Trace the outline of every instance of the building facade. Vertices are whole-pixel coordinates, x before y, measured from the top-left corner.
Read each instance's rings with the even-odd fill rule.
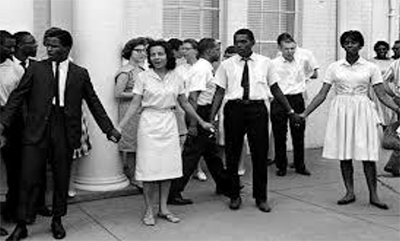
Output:
[[[379,40],[384,40],[392,44],[399,36],[399,22],[400,0],[213,0],[35,0],[0,0],[0,28],[13,32],[24,30],[32,32],[41,44],[44,31],[51,26],[55,26],[67,29],[74,35],[74,45],[72,55],[74,61],[88,68],[97,91],[109,114],[117,121],[117,106],[113,96],[114,74],[121,63],[120,52],[124,43],[132,37],[147,36],[154,38],[193,38],[212,37],[220,40],[223,49],[233,43],[233,33],[240,28],[249,28],[254,31],[257,41],[255,48],[257,52],[272,58],[277,54],[276,37],[283,32],[292,33],[300,46],[310,50],[315,54],[320,66],[320,77],[309,84],[308,92],[309,100],[317,93],[322,85],[325,68],[332,62],[342,57],[344,53],[338,43],[338,39],[341,33],[347,30],[356,29],[362,32],[366,41],[362,54],[367,59],[373,57],[373,44]],[[127,181],[123,174],[116,146],[108,142],[90,118],[89,125],[93,148],[91,155],[80,162],[76,182],[81,189],[103,191],[118,189],[127,186]],[[324,137],[329,101],[326,101],[308,120],[306,135],[306,148],[322,147]],[[45,55],[42,45],[39,51],[39,57]]]

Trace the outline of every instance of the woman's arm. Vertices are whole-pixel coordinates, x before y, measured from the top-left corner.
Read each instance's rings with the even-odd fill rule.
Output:
[[[213,125],[209,123],[204,121],[196,112],[192,106],[189,102],[185,95],[186,94],[179,94],[178,97],[178,101],[181,106],[183,109],[190,117],[195,119],[203,128],[212,132],[216,131]]]
[[[318,94],[314,97],[310,104],[308,105],[306,109],[300,116],[304,117],[304,118],[311,114],[312,112],[324,102],[330,90],[332,84],[324,83],[321,89]]]
[[[381,83],[373,85],[374,90],[377,96],[382,103],[400,115],[400,106],[391,98],[386,93],[385,88],[383,83]]]
[[[120,121],[117,129],[120,131],[126,125],[129,120],[138,110],[141,106],[142,99],[142,95],[134,94],[133,93],[133,98],[124,116]]]
[[[132,99],[134,94],[131,92],[125,92],[126,86],[128,82],[129,78],[129,74],[123,72],[118,75],[116,79],[116,84],[114,90],[114,94],[116,98],[121,99]]]

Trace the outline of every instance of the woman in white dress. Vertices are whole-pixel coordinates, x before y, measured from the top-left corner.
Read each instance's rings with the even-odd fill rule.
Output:
[[[134,95],[131,104],[119,125],[119,129],[123,127],[139,108],[143,109],[139,122],[137,138],[137,159],[135,176],[138,180],[143,181],[144,197],[146,208],[143,220],[145,225],[154,225],[155,221],[152,208],[153,201],[153,197],[159,193],[159,208],[158,217],[162,218],[170,222],[176,223],[181,220],[170,212],[167,207],[167,198],[169,193],[171,180],[182,176],[182,167],[181,152],[176,118],[174,112],[177,101],[185,112],[196,119],[205,130],[213,131],[213,126],[200,118],[191,106],[186,98],[183,86],[183,80],[175,69],[176,63],[169,45],[162,40],[151,42],[147,49],[148,59],[150,70],[139,73],[139,78],[133,89]]]
[[[353,173],[353,166],[352,161],[362,161],[365,175],[369,191],[370,204],[381,209],[389,209],[385,203],[381,202],[377,193],[377,181],[376,166],[375,162],[379,160],[379,150],[380,146],[379,131],[380,120],[375,105],[368,96],[368,90],[372,86],[379,100],[395,112],[400,113],[400,108],[385,93],[381,74],[379,68],[374,64],[363,59],[359,54],[360,49],[364,46],[364,40],[362,34],[357,31],[347,31],[340,36],[340,43],[342,47],[346,52],[345,58],[331,64],[326,71],[323,87],[321,89],[301,116],[306,117],[314,111],[325,99],[333,84],[336,94],[331,104],[328,120],[323,152],[323,157],[329,159],[335,159],[340,160],[341,171],[346,190],[345,196],[337,202],[340,206],[351,203],[355,201]]]

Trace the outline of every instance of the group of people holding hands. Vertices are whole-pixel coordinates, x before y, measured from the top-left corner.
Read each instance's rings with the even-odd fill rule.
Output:
[[[67,234],[61,222],[67,211],[67,196],[73,150],[80,147],[82,115],[82,104],[84,100],[97,123],[110,141],[118,143],[130,182],[143,190],[145,209],[142,220],[145,225],[151,226],[156,224],[156,217],[175,223],[181,219],[168,209],[168,204],[176,205],[192,204],[192,200],[183,198],[182,192],[203,158],[216,184],[215,192],[230,198],[229,209],[236,210],[242,206],[239,165],[246,135],[252,162],[252,193],[257,208],[263,212],[271,212],[267,191],[268,175],[268,148],[271,141],[275,144],[275,160],[278,176],[286,176],[288,162],[286,154],[287,128],[288,122],[292,134],[294,157],[294,166],[296,173],[307,176],[311,175],[304,162],[304,136],[306,119],[326,98],[332,86],[336,94],[331,103],[323,152],[323,158],[339,160],[346,191],[345,196],[338,201],[339,206],[355,201],[352,161],[362,161],[370,195],[370,204],[381,209],[388,209],[387,205],[380,200],[377,191],[376,163],[379,159],[380,140],[379,133],[380,118],[376,106],[369,95],[372,88],[378,100],[394,112],[400,114],[400,92],[387,93],[380,70],[376,65],[362,58],[358,53],[364,45],[364,38],[359,31],[347,31],[340,36],[340,44],[346,52],[346,57],[331,64],[326,70],[322,88],[306,107],[304,97],[307,81],[318,76],[318,66],[311,52],[299,48],[291,35],[285,32],[278,37],[277,42],[280,54],[272,60],[253,51],[256,41],[250,29],[238,29],[233,36],[233,55],[216,66],[220,58],[220,45],[217,40],[210,38],[183,40],[180,49],[173,49],[173,42],[143,38],[132,39],[123,47],[122,56],[127,62],[115,74],[115,95],[119,105],[119,123],[115,127],[108,116],[95,92],[87,70],[74,63],[69,57],[73,41],[69,31],[58,29],[48,34],[44,43],[49,58],[31,64],[6,95],[1,92],[4,84],[0,84],[0,97],[6,96],[1,103],[0,136],[7,138],[7,129],[19,118],[23,119],[21,138],[21,164],[17,206],[14,215],[17,226],[7,240],[20,240],[27,237],[28,219],[38,211],[37,203],[43,183],[43,175],[47,161],[51,164],[54,180],[51,230],[55,239],[63,239]],[[0,34],[0,76],[4,64],[12,55],[12,37],[3,30]],[[225,161],[222,157],[216,139],[223,128]],[[159,204],[156,216],[153,207],[156,197]],[[217,121],[222,114],[223,124]],[[179,51],[186,61],[178,57]],[[392,70],[400,74],[400,68]]]

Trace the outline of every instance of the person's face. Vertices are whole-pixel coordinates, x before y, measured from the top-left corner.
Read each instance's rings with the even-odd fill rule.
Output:
[[[66,47],[61,44],[59,39],[55,37],[48,37],[46,40],[46,48],[49,59],[49,60],[54,61],[61,62],[67,59],[69,54],[70,48],[68,47]]]
[[[15,49],[16,42],[15,39],[11,38],[6,38],[4,41],[4,43],[0,45],[0,55],[2,59],[10,58],[14,53]]]
[[[394,44],[394,46],[392,48],[394,54],[394,58],[400,58],[400,43],[396,43],[398,44]]]
[[[197,50],[193,48],[192,44],[185,42],[181,47],[181,51],[183,55],[183,57],[187,60],[188,60],[192,59],[197,58],[198,51]]]
[[[175,58],[178,59],[182,58],[183,56],[182,49],[182,45],[181,45],[178,50],[172,50]]]
[[[160,46],[152,46],[150,50],[150,60],[155,69],[161,69],[166,67],[167,61],[167,56],[164,47]]]
[[[297,44],[294,42],[284,42],[284,41],[279,44],[279,48],[282,54],[282,56],[285,60],[289,61],[293,61],[295,52],[297,47]]]
[[[360,51],[362,47],[359,42],[356,41],[349,37],[345,39],[342,46],[346,52],[346,53],[351,54],[356,54]]]
[[[143,63],[145,60],[147,55],[146,54],[146,46],[144,45],[137,45],[137,47],[136,45],[132,51],[131,56],[131,58],[132,60],[137,63]]]
[[[221,53],[219,52],[221,52],[220,48],[220,44],[217,42],[215,42],[214,48],[210,49],[210,58],[211,62],[218,61],[220,58]]]
[[[28,35],[24,37],[22,41],[18,46],[21,50],[26,56],[35,57],[36,57],[38,44],[37,43],[35,39],[32,35]]]
[[[238,34],[236,35],[235,36],[234,43],[237,49],[239,55],[243,57],[247,57],[251,54],[253,45],[254,45],[254,42],[250,40],[247,34]]]
[[[386,46],[382,45],[378,46],[377,47],[375,50],[377,57],[377,58],[381,59],[385,59],[387,56],[387,54],[389,50]]]

